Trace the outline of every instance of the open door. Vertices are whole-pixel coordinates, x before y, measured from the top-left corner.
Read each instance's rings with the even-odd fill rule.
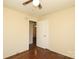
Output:
[[[49,41],[49,35],[48,31],[49,33],[48,28],[48,20],[40,20],[37,24],[37,46],[44,48],[48,48],[49,43],[48,39]]]
[[[36,22],[32,21],[29,21],[29,49],[35,46],[36,46],[36,28],[37,30],[36,26]]]

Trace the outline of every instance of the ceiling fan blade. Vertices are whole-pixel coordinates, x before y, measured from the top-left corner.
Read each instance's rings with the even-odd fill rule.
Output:
[[[30,0],[28,1],[23,3],[23,5],[25,5],[33,1],[34,0]]]
[[[40,10],[42,7],[42,5],[40,4],[38,6]]]

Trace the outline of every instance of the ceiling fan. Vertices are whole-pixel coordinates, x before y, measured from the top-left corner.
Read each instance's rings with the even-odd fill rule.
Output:
[[[39,8],[40,10],[42,7],[42,5],[41,5],[39,0],[30,0],[23,3],[23,5],[24,5],[28,4],[32,2],[34,6]]]

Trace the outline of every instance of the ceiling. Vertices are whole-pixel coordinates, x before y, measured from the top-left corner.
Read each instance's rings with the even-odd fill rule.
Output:
[[[34,7],[32,3],[28,3],[30,4],[24,6],[24,5],[21,4],[24,2],[29,0],[5,0],[3,1],[4,5],[5,6],[15,9],[22,12],[27,13],[31,15],[36,17],[45,15],[49,13],[54,12],[61,9],[66,8],[73,6],[74,6],[75,1],[73,0],[40,0],[42,7],[42,9],[36,8]]]

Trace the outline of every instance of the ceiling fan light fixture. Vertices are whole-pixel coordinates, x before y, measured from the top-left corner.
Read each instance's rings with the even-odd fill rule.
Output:
[[[37,7],[39,5],[40,1],[38,0],[33,0],[33,5]]]

